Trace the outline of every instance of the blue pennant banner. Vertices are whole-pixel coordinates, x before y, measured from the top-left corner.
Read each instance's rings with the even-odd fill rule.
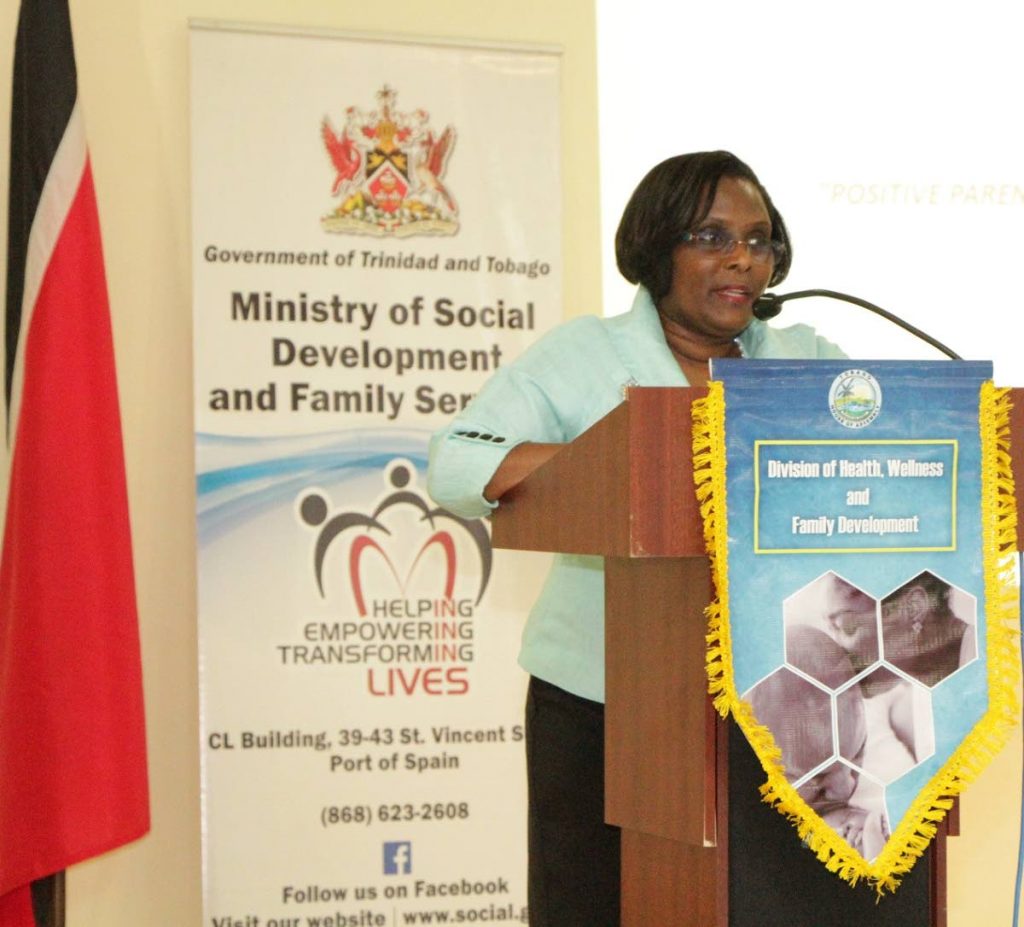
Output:
[[[710,396],[695,407],[696,476],[715,579],[708,666],[717,706],[734,714],[766,769],[765,797],[795,822],[801,835],[823,862],[851,883],[866,877],[882,888],[893,888],[923,851],[955,794],[999,746],[1016,714],[1012,646],[1014,578],[1006,558],[1012,543],[1012,483],[1000,441],[1005,439],[1008,396],[992,387],[990,363],[727,360],[713,363]]]

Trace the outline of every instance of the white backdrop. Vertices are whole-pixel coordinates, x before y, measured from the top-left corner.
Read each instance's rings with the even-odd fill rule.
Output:
[[[993,358],[997,383],[1016,386],[1024,381],[1024,366],[1018,347],[1024,292],[1016,281],[1024,237],[1024,142],[1020,128],[1020,29],[1024,15],[1018,5],[986,0],[965,6],[867,1],[843,8],[793,0],[763,3],[740,0],[728,5],[598,1],[603,269],[606,314],[614,314],[629,306],[629,288],[615,268],[612,242],[620,213],[634,186],[651,166],[674,153],[715,148],[730,149],[753,166],[785,217],[795,244],[793,270],[778,292],[821,287],[852,293],[895,312],[970,359]],[[898,358],[939,357],[934,350],[853,305],[815,299],[785,305],[777,324],[808,320],[853,356]]]

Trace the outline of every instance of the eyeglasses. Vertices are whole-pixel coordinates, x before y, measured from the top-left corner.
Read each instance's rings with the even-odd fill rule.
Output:
[[[762,234],[754,234],[744,239],[733,238],[724,230],[713,228],[684,233],[681,241],[704,253],[729,256],[739,244],[745,245],[752,260],[758,263],[777,262],[783,258],[786,252],[785,245]]]

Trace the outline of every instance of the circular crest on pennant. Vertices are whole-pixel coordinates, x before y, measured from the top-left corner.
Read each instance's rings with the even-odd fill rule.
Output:
[[[881,389],[877,381],[869,372],[859,369],[850,369],[841,373],[833,380],[829,392],[829,408],[834,418],[843,426],[849,428],[861,428],[870,424],[879,414],[882,402]]]

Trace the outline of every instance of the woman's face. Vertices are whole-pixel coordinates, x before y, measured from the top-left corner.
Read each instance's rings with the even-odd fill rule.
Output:
[[[774,266],[771,260],[761,263],[754,262],[745,244],[735,244],[728,253],[706,253],[688,243],[681,243],[673,251],[673,273],[670,291],[659,301],[658,309],[663,315],[703,341],[718,342],[735,338],[751,323],[753,303],[766,287]],[[731,238],[743,241],[756,234],[770,237],[771,223],[767,209],[757,187],[745,178],[722,177],[718,183],[715,197],[708,214],[695,231],[710,228],[722,230]]]

